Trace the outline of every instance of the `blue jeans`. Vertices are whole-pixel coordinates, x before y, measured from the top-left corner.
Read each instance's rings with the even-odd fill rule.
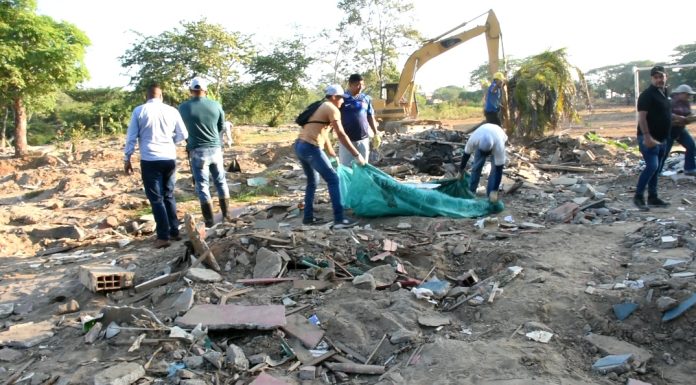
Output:
[[[474,156],[474,160],[471,171],[469,189],[475,193],[478,186],[482,170],[488,157],[490,156],[492,166],[488,181],[486,192],[488,196],[492,191],[498,191],[502,178],[502,166],[495,166],[495,158],[492,152],[484,152],[477,149]]]
[[[684,171],[696,171],[696,161],[694,157],[696,156],[696,145],[692,137],[686,128],[683,128],[680,132],[678,136],[667,141],[665,145],[665,160],[669,155],[672,147],[675,140],[683,146],[686,150],[684,164]]]
[[[304,220],[311,220],[313,217],[313,203],[317,185],[317,179],[315,171],[325,180],[328,186],[329,194],[332,205],[335,224],[343,221],[344,217],[343,208],[341,204],[341,200],[338,175],[332,167],[328,158],[324,152],[319,147],[301,140],[297,140],[294,146],[296,154],[307,178],[307,183],[305,195]]]
[[[657,196],[657,191],[658,177],[661,172],[665,158],[665,144],[659,143],[655,146],[651,148],[647,148],[644,144],[644,138],[642,134],[637,136],[640,151],[645,161],[645,169],[641,172],[636,189],[636,196],[643,196],[647,185],[647,187],[649,196]]]
[[[209,189],[209,176],[212,175],[214,184],[216,188],[219,199],[229,198],[229,190],[225,176],[225,171],[223,161],[222,151],[220,147],[206,147],[193,149],[190,153],[190,160],[197,193],[201,203],[207,203],[212,201]]]
[[[176,212],[176,202],[173,194],[175,183],[175,178],[176,164],[175,160],[145,161],[141,160],[142,179],[144,184],[145,193],[150,203],[156,224],[156,233],[158,239],[167,240],[171,237],[177,237],[179,234],[179,222]]]

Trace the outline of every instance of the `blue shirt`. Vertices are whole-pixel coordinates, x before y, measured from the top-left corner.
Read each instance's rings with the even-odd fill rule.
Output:
[[[489,87],[487,91],[486,101],[484,109],[485,112],[498,112],[500,109],[500,104],[501,92],[500,87],[495,88],[496,84],[495,80]]]
[[[132,114],[127,133],[125,152],[125,160],[129,160],[135,150],[136,142],[140,144],[141,160],[147,161],[168,160],[176,159],[176,149],[175,144],[184,140],[189,136],[181,116],[176,108],[164,104],[161,99],[149,99],[146,103],[135,108]]]
[[[370,126],[368,120],[368,116],[371,118],[374,112],[370,96],[360,93],[354,96],[349,93],[344,93],[344,102],[341,108],[341,120],[344,130],[351,141],[357,141],[369,137]]]

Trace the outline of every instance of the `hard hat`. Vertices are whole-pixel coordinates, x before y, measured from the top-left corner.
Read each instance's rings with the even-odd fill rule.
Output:
[[[505,78],[502,72],[497,72],[493,75],[493,79],[495,80],[499,80],[503,81]]]

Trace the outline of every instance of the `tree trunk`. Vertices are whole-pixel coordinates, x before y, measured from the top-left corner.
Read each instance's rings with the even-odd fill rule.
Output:
[[[1,140],[0,147],[4,149],[6,147],[7,143],[7,139],[6,133],[7,123],[9,112],[9,108],[5,106],[5,113],[3,121],[3,124],[1,136],[0,142]]]
[[[25,107],[21,98],[14,99],[13,105],[15,128],[15,139],[14,143],[15,151],[15,157],[18,158],[24,157],[28,154],[27,141],[27,116]]]

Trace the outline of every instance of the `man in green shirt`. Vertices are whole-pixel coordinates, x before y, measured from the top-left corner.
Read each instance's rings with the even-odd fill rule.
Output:
[[[189,86],[191,98],[179,106],[179,111],[189,133],[187,148],[189,154],[192,171],[206,227],[213,227],[214,221],[212,199],[209,190],[209,177],[212,173],[213,180],[218,196],[223,220],[228,218],[229,189],[226,181],[220,135],[224,128],[225,119],[223,109],[219,103],[206,97],[208,82],[201,78],[194,78]]]

